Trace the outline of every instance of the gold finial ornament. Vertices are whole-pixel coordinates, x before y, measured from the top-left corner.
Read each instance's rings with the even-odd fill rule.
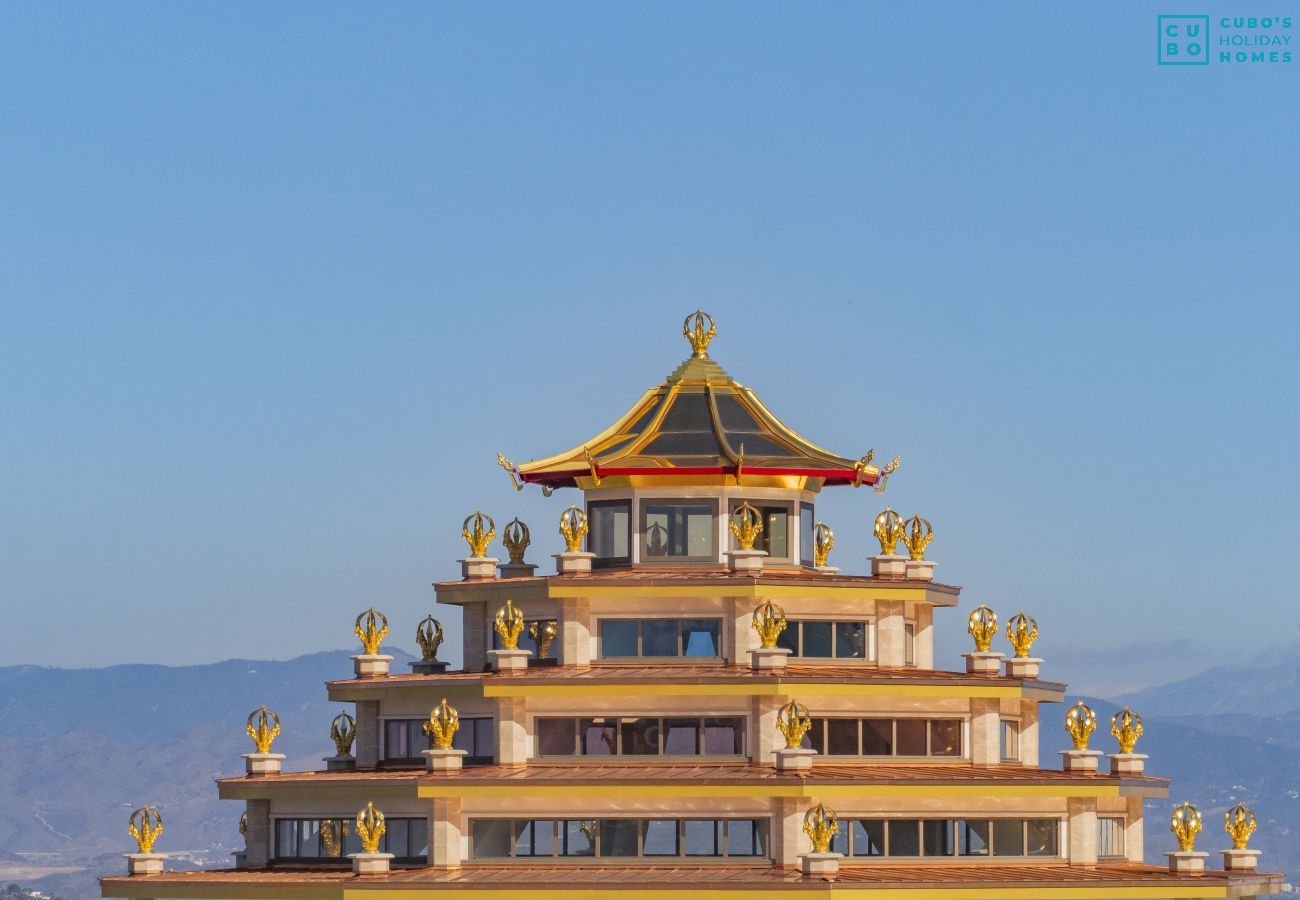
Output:
[[[506,604],[498,610],[495,618],[494,627],[501,638],[503,649],[510,650],[517,649],[518,639],[522,631],[524,624],[523,614],[513,605],[512,601],[508,600]]]
[[[1170,829],[1177,839],[1180,851],[1185,852],[1194,852],[1195,841],[1203,826],[1203,817],[1199,810],[1189,802],[1185,802],[1172,811],[1170,823]]]
[[[930,521],[916,514],[904,523],[905,532],[902,539],[912,560],[922,560],[926,549],[933,538],[933,531]]]
[[[566,543],[566,551],[570,553],[582,552],[582,542],[588,532],[588,522],[586,514],[575,505],[572,505],[561,514],[559,529]]]
[[[240,835],[247,838],[248,828],[248,817],[247,810],[241,813],[238,825],[238,830]]]
[[[355,721],[352,716],[344,711],[333,719],[330,730],[330,738],[335,743],[337,755],[341,757],[351,756],[351,748],[356,736]]]
[[[1231,838],[1233,843],[1233,849],[1238,850],[1248,849],[1248,842],[1257,828],[1256,817],[1250,808],[1239,802],[1233,809],[1225,813],[1224,828]]]
[[[444,639],[443,629],[439,621],[429,615],[417,626],[416,639],[421,651],[423,661],[436,661],[438,650]]]
[[[523,490],[523,485],[516,479],[516,468],[514,463],[508,459],[500,452],[498,452],[498,458],[497,462],[507,473],[515,490],[519,491]]]
[[[1143,725],[1141,717],[1126,705],[1120,712],[1112,716],[1110,734],[1118,740],[1120,754],[1133,754],[1138,740],[1144,733]]]
[[[968,634],[974,639],[976,652],[990,652],[992,638],[998,633],[998,623],[996,614],[984,604],[980,604],[968,617]]]
[[[1006,626],[1006,636],[1012,645],[1016,658],[1028,658],[1032,645],[1039,635],[1036,620],[1022,611],[1008,619]]]
[[[422,726],[424,733],[429,736],[435,749],[447,750],[452,748],[454,735],[459,730],[459,716],[457,710],[453,707],[443,698],[440,704],[431,711],[429,718]]]
[[[731,519],[728,523],[729,530],[736,539],[738,549],[744,551],[753,550],[754,544],[758,536],[763,530],[763,524],[761,514],[747,502],[743,502],[734,512]]]
[[[356,819],[356,833],[361,843],[363,852],[369,854],[378,853],[380,841],[386,830],[384,814],[374,806],[373,802],[368,802],[367,807],[358,812]]]
[[[340,821],[327,819],[319,821],[319,830],[322,840],[325,845],[325,857],[338,857],[340,853],[340,845],[347,832],[346,823]]]
[[[776,647],[776,643],[788,623],[783,608],[769,600],[755,608],[752,617],[752,626],[759,635],[762,649],[771,649]]]
[[[354,633],[361,641],[365,654],[370,655],[378,654],[382,641],[389,633],[388,622],[383,613],[371,607],[359,614],[355,620]]]
[[[713,317],[699,309],[695,313],[687,316],[683,324],[683,336],[687,338],[691,345],[694,358],[707,358],[707,347],[716,334],[716,325]],[[707,321],[708,329],[704,328]]]
[[[486,557],[487,548],[496,534],[494,521],[491,516],[485,514],[477,510],[473,515],[467,517],[464,521],[462,529],[462,537],[470,546],[470,558],[482,558]]]
[[[513,565],[523,564],[526,549],[531,543],[530,532],[527,525],[516,517],[503,528],[503,542],[509,555],[509,563]]]
[[[905,537],[905,525],[900,516],[888,506],[884,511],[877,516],[874,522],[873,532],[881,547],[881,555],[886,556],[895,555],[896,545]]]
[[[1066,713],[1065,728],[1072,738],[1074,750],[1086,750],[1091,736],[1095,730],[1097,722],[1095,712],[1081,700]]]
[[[539,660],[549,658],[550,649],[558,633],[558,624],[556,620],[546,620],[529,623],[528,628],[529,637],[537,643]]]
[[[819,520],[814,527],[813,534],[813,549],[814,565],[819,568],[825,567],[829,553],[835,546],[834,534],[830,527]]]
[[[280,719],[278,714],[264,706],[260,707],[249,714],[246,727],[246,732],[252,739],[255,745],[257,753],[265,754],[270,752],[273,742],[280,732]]]
[[[809,809],[805,814],[803,827],[805,832],[811,839],[814,853],[825,853],[829,852],[830,843],[839,830],[838,818],[834,810],[828,807],[823,803],[819,803],[814,807]]]
[[[128,828],[130,834],[136,841],[139,854],[151,854],[156,840],[163,832],[163,822],[159,813],[153,806],[145,805],[132,813],[129,819]]]
[[[787,749],[800,749],[805,734],[811,729],[812,723],[808,713],[808,708],[792,700],[777,711],[776,727],[786,740]]]

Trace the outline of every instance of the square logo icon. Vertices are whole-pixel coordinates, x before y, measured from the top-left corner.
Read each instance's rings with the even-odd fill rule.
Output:
[[[1158,65],[1209,65],[1208,41],[1209,17],[1205,15],[1159,15],[1158,20]]]

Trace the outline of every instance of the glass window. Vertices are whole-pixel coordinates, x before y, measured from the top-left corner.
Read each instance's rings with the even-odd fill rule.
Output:
[[[896,752],[898,756],[927,756],[927,720],[921,719],[898,719],[896,723]]]
[[[833,718],[826,720],[827,734],[827,755],[846,755],[855,756],[859,754],[859,719],[850,719]]]
[[[1103,816],[1097,818],[1098,830],[1098,858],[1122,858],[1126,856],[1124,826],[1124,818]]]
[[[615,728],[616,720],[600,719],[583,719],[580,726],[582,742],[582,754],[589,756],[605,756],[614,755],[617,749],[616,745],[617,735]]]
[[[533,856],[532,846],[533,826],[533,820],[514,820],[512,824],[514,837],[514,856]]]
[[[958,846],[958,853],[963,856],[989,856],[990,826],[988,820],[958,820],[957,824]]]
[[[1019,743],[1019,724],[1016,720],[1002,719],[1001,723],[1000,736],[1000,758],[1004,761],[1012,762],[1020,760]]]
[[[849,829],[845,827],[844,823],[841,823],[838,831],[833,835],[830,847],[830,852],[837,853],[846,856],[850,854],[849,843],[850,838]]]
[[[409,857],[427,859],[429,854],[428,825],[428,818],[413,818],[408,820],[409,824]],[[361,852],[359,838],[357,838],[355,848],[349,847],[346,853]]]
[[[495,732],[492,719],[485,717],[461,718],[460,727],[453,737],[453,748],[466,751],[467,755],[464,760],[466,764],[481,764],[490,763],[495,755]],[[422,736],[423,741],[428,744],[428,738]]]
[[[1051,819],[1028,819],[1026,823],[1026,836],[1027,856],[1058,856],[1057,837],[1059,829],[1057,820]]]
[[[683,501],[647,500],[642,503],[643,517],[643,561],[679,559],[713,560],[717,557],[714,540],[714,524],[716,504],[706,501]]]
[[[574,755],[576,751],[577,719],[573,718],[537,718],[535,723],[539,756],[563,756]]]
[[[920,856],[920,850],[919,827],[921,823],[917,820],[890,820],[888,824],[888,851],[890,856]]]
[[[668,755],[696,755],[699,751],[700,719],[666,719],[663,726],[663,754]]]
[[[832,639],[833,623],[828,621],[804,621],[800,623],[802,627],[802,657],[831,657],[833,653],[833,643]]]
[[[627,819],[580,820],[478,819],[470,821],[471,856],[478,859],[556,857],[767,857],[767,824],[765,820],[736,819]],[[388,820],[399,824],[388,832],[386,849],[409,861],[427,854],[427,828],[424,819]]]
[[[893,752],[893,719],[865,719],[863,723],[863,755],[872,756],[890,756]]]
[[[642,850],[643,856],[679,856],[678,839],[678,822],[674,819],[661,820],[657,819],[652,819],[645,822]]]
[[[556,619],[525,619],[525,626],[519,637],[518,644],[520,648],[532,651],[534,659],[559,659],[561,654],[561,633]],[[547,649],[547,654],[543,655],[540,651],[540,642],[539,638],[543,635],[548,624],[554,630],[555,635]],[[494,649],[501,649],[500,635],[494,630]]]
[[[688,657],[720,657],[719,642],[720,621],[716,619],[693,619],[682,621],[682,655]]]
[[[790,650],[792,656],[810,658],[867,659],[869,655],[869,627],[867,621],[846,621],[790,620],[777,641],[777,646]]]
[[[853,820],[851,824],[852,844],[852,852],[854,856],[883,856],[885,852],[885,822],[881,820]]]
[[[412,855],[410,849],[410,830],[411,819],[394,819],[385,821],[386,828],[383,837],[386,846],[385,852],[392,853],[397,857],[408,857]]]
[[[675,657],[679,655],[678,638],[679,621],[674,619],[647,619],[641,621],[642,637],[642,645],[641,656],[654,657]]]
[[[930,748],[929,752],[931,756],[960,757],[962,752],[961,721],[954,719],[945,719],[929,721],[930,735]]]
[[[473,854],[476,858],[495,858],[508,857],[512,843],[511,820],[505,819],[477,819],[472,822],[471,835]]]
[[[610,857],[635,857],[638,853],[638,821],[633,819],[602,819],[600,823],[600,855]]]
[[[993,823],[993,856],[1024,856],[1024,821],[1020,819],[995,819]]]
[[[600,653],[601,657],[634,657],[638,655],[638,631],[639,621],[634,619],[603,619],[599,621]]]
[[[905,666],[915,666],[915,632],[916,626],[911,623],[905,623],[904,646],[904,660]]]
[[[631,516],[631,501],[594,501],[587,504],[589,529],[587,538],[589,551],[596,554],[594,565],[630,564]]]
[[[563,823],[563,848],[561,853],[565,856],[590,857],[595,855],[595,848],[596,822],[592,820],[568,820]]]
[[[925,856],[952,856],[954,852],[953,820],[926,820],[922,821],[923,849]]]
[[[813,504],[800,503],[800,528],[799,532],[800,552],[800,561],[803,566],[812,567],[814,563],[814,535],[815,521]]]
[[[384,760],[389,761],[408,761],[422,759],[421,752],[431,746],[429,739],[423,732],[424,719],[390,719],[384,721]]]
[[[825,755],[826,747],[825,739],[826,719],[810,718],[810,728],[805,734],[801,744],[802,749],[813,749],[820,755]]]
[[[715,856],[720,855],[722,847],[722,834],[723,822],[718,820],[706,820],[686,819],[684,823],[684,852],[686,856]]]
[[[703,723],[704,733],[704,755],[744,755],[745,720],[733,718],[706,718]]]
[[[777,639],[776,645],[777,647],[789,650],[792,656],[800,656],[799,637],[799,622],[787,620],[787,628],[782,630]]]
[[[770,559],[785,561],[790,559],[789,529],[790,525],[790,508],[785,505],[764,505],[758,502],[749,502],[761,518],[763,528],[755,542],[754,549],[768,553]],[[746,501],[736,500],[729,505],[730,516]],[[730,547],[735,550],[737,543],[734,534],[730,538]]]
[[[866,658],[866,624],[862,622],[835,622],[835,658]]]
[[[621,753],[625,755],[659,755],[659,718],[623,718],[621,722],[622,738]]]
[[[767,856],[766,822],[761,820],[732,819],[726,821],[727,831],[727,854],[732,857]]]
[[[652,619],[600,619],[598,625],[600,640],[600,657],[605,658],[627,658],[640,657],[673,658],[684,656],[695,658],[720,658],[721,619],[688,619],[656,618]]]

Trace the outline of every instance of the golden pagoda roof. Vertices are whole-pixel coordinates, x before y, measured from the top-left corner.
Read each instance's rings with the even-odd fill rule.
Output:
[[[880,485],[897,466],[897,460],[882,469],[872,464],[872,451],[859,459],[836,455],[801,436],[771,413],[752,390],[741,385],[706,353],[716,329],[711,317],[699,310],[687,318],[682,331],[691,343],[694,353],[657,386],[646,391],[629,410],[606,429],[568,451],[515,467],[502,457],[501,464],[526,483],[537,483],[547,488],[623,486],[673,478],[675,483],[724,484],[731,478],[752,483],[817,489],[826,484]]]

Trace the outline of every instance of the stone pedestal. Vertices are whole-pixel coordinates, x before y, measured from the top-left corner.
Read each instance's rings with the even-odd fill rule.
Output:
[[[242,869],[247,867],[247,850],[243,851],[237,851],[231,854],[233,859],[233,867],[237,869]]]
[[[382,853],[357,853],[348,855],[352,861],[354,875],[381,875],[390,873],[390,865],[394,854]]]
[[[558,575],[589,575],[592,570],[592,564],[595,554],[590,552],[565,552],[552,555],[556,561],[556,570]]]
[[[869,558],[871,565],[871,572],[872,576],[895,577],[907,577],[907,557],[895,555],[882,555]]]
[[[1228,871],[1244,871],[1255,872],[1258,867],[1258,861],[1261,851],[1248,849],[1228,849],[1223,851],[1223,870]]]
[[[492,670],[505,674],[520,674],[526,672],[531,651],[522,649],[501,649],[488,651],[487,654]]]
[[[413,673],[425,675],[432,674],[439,674],[447,671],[449,667],[449,662],[433,659],[435,660],[416,660],[409,663]]]
[[[932,581],[934,576],[935,562],[930,560],[914,560],[908,559],[906,562],[905,574],[908,579],[928,581]]]
[[[751,574],[759,574],[763,571],[764,560],[768,555],[767,551],[757,550],[742,550],[738,549],[726,551],[729,570],[734,573]]]
[[[523,578],[534,577],[536,572],[537,566],[533,564],[523,563],[506,563],[499,565],[498,569],[501,578]]]
[[[472,580],[495,579],[497,575],[497,567],[499,560],[495,558],[485,557],[469,557],[458,560],[462,565],[462,580]]]
[[[462,770],[463,758],[467,755],[467,751],[451,748],[449,749],[430,749],[421,752],[426,760],[426,768],[428,772],[443,773],[454,773]]]
[[[356,765],[356,760],[354,756],[350,755],[337,755],[323,758],[327,771],[342,771],[355,769]]]
[[[818,574],[830,576],[838,574],[840,570],[838,567],[828,566],[815,566],[814,569]]]
[[[816,751],[812,749],[796,748],[780,748],[775,751],[777,771],[803,773],[811,770]]]
[[[989,675],[997,676],[1001,674],[1002,660],[1005,654],[989,651],[977,651],[963,654],[962,655],[966,661],[966,674]]]
[[[826,880],[834,880],[838,874],[842,854],[836,853],[819,853],[814,852],[799,855],[802,876],[820,878]]]
[[[1038,679],[1041,666],[1043,660],[1039,658],[1019,657],[1007,657],[1005,661],[1005,673],[1007,677],[1030,679]]]
[[[285,758],[285,754],[270,753],[251,753],[242,755],[246,762],[246,775],[280,775],[282,762]]]
[[[1196,851],[1176,851],[1166,853],[1169,871],[1176,874],[1203,875],[1205,867],[1205,863],[1208,853]]]
[[[164,866],[165,855],[156,853],[134,853],[125,855],[128,862],[128,875],[135,876],[144,876],[162,874]]]
[[[1102,751],[1089,749],[1081,750],[1069,750],[1059,751],[1063,762],[1063,771],[1081,774],[1096,774],[1099,766],[1099,760],[1102,755]]]
[[[1111,775],[1140,775],[1144,773],[1145,762],[1149,757],[1145,754],[1130,753],[1132,754],[1117,753],[1108,755]]]
[[[750,651],[752,669],[756,671],[762,671],[781,672],[785,670],[787,659],[791,652],[788,648],[757,648]]]
[[[354,673],[356,678],[384,677],[389,674],[390,664],[394,657],[386,654],[361,654],[350,657],[354,663]]]

